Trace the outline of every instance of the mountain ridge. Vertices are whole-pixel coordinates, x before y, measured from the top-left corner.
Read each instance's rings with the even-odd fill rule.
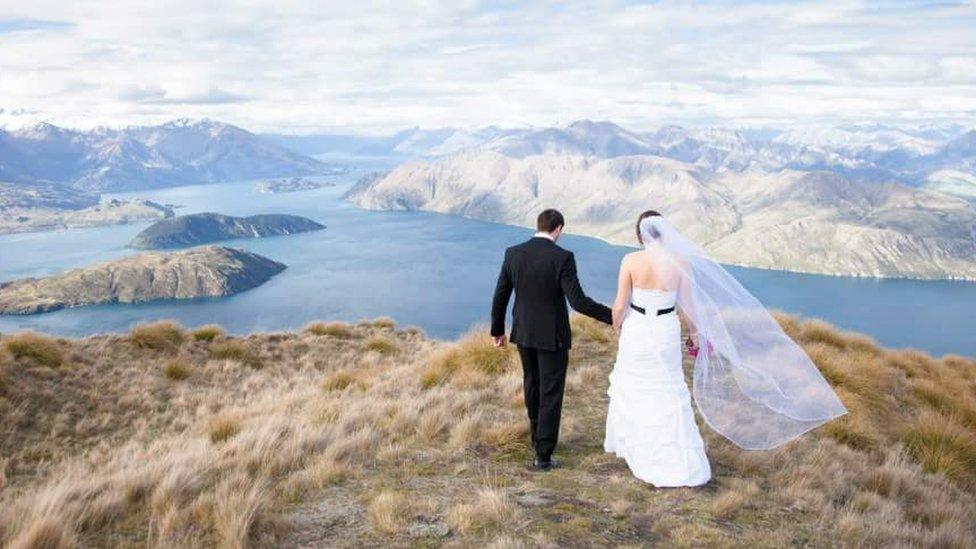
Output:
[[[567,231],[598,237],[616,244],[634,245],[633,221],[641,210],[656,208],[722,262],[746,266],[833,275],[961,279],[976,280],[976,207],[961,199],[892,183],[860,183],[833,172],[712,172],[700,166],[657,156],[623,156],[608,158],[548,154],[516,158],[489,151],[469,151],[431,162],[408,162],[387,173],[364,178],[346,193],[346,200],[366,209],[427,210],[532,228],[536,213],[546,207],[560,208],[568,218]]]
[[[181,119],[155,126],[130,126],[122,128],[97,128],[87,131],[67,129],[45,123],[14,130],[0,129],[0,180],[28,183],[42,181],[65,184],[81,190],[97,192],[147,189],[193,183],[210,183],[262,177],[312,175],[328,170],[329,166],[319,161],[284,148],[239,127],[206,119],[196,121]]]

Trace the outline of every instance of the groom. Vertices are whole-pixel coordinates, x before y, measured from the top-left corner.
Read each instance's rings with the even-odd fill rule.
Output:
[[[507,249],[493,298],[491,334],[496,348],[506,345],[505,316],[512,290],[515,294],[511,340],[517,345],[524,372],[523,390],[535,452],[534,469],[544,471],[557,465],[551,457],[557,442],[568,359],[568,351],[571,346],[571,332],[566,301],[578,312],[608,324],[612,323],[611,309],[587,297],[580,286],[574,255],[556,244],[565,224],[562,213],[548,208],[537,217],[537,233],[528,241]]]

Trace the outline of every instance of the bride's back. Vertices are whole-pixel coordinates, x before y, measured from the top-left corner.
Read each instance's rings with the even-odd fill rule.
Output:
[[[626,258],[627,269],[630,275],[631,283],[633,288],[671,291],[675,291],[679,285],[680,273],[675,267],[674,262],[665,254],[669,253],[662,249],[656,249],[651,248],[631,253]]]

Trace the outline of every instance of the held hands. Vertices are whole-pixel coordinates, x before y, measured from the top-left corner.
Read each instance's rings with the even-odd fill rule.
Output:
[[[507,335],[502,335],[500,336],[492,336],[492,340],[494,347],[498,348],[502,348],[506,346],[507,342]]]

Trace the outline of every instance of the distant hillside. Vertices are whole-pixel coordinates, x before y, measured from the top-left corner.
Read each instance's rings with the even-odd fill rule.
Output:
[[[217,182],[277,176],[311,175],[328,171],[329,167],[312,158],[293,152],[235,126],[207,120],[179,120],[156,126],[129,127],[122,129],[101,128],[90,131],[77,131],[44,124],[13,131],[0,130],[0,180],[26,183],[43,181],[66,184],[81,190],[100,191],[136,190],[184,184]]]
[[[282,214],[266,214],[243,217],[236,217],[213,213],[198,213],[188,215],[178,216],[156,222],[136,235],[128,245],[133,248],[152,249],[185,247],[235,238],[257,238],[269,236],[293,234],[324,229],[324,226],[310,219],[298,216]]]
[[[831,171],[857,182],[898,182],[912,186],[923,186],[938,171],[954,171],[972,175],[976,173],[976,128],[952,124],[911,127],[898,127],[875,124],[854,124],[835,126],[800,126],[788,129],[663,126],[646,131],[629,130],[611,122],[580,120],[563,127],[514,128],[411,128],[387,136],[369,137],[336,135],[268,136],[282,145],[307,154],[341,153],[385,156],[407,160],[437,159],[461,152],[490,151],[514,158],[538,155],[567,155],[612,158],[622,156],[651,155],[680,161],[708,171],[732,172],[797,170],[802,171]],[[943,192],[954,193],[954,187],[942,187]]]
[[[135,303],[163,299],[187,299],[230,295],[258,286],[285,269],[285,265],[256,254],[240,250],[215,246],[206,246],[179,252],[164,253],[146,252],[44,278],[27,278],[0,283],[0,314],[32,314],[101,303]]]
[[[435,161],[405,163],[388,173],[366,177],[345,195],[352,203],[368,209],[427,210],[528,227],[534,226],[536,214],[546,207],[559,208],[567,217],[567,231],[595,236],[620,244],[636,245],[633,226],[638,213],[655,208],[722,261],[747,266],[817,273],[861,276],[976,279],[976,207],[961,199],[890,183],[855,182],[836,172],[767,171],[714,171],[699,165],[653,155],[616,156],[609,158],[548,152],[520,158],[489,151],[468,151]],[[616,150],[631,147],[631,140],[615,141],[607,137],[599,142]]]
[[[139,199],[120,200],[116,199],[108,199],[80,209],[71,209],[52,207],[20,207],[0,208],[0,234],[44,231],[152,221],[174,216],[172,208],[149,200]]]
[[[453,342],[432,341],[415,329],[396,329],[388,318],[356,324],[316,323],[299,332],[229,336],[213,325],[190,330],[166,322],[135,327],[131,333],[61,340],[31,333],[0,335],[0,545],[16,548],[85,546],[226,547],[910,547],[965,548],[976,536],[976,360],[952,356],[936,359],[919,352],[882,349],[861,335],[841,333],[822,323],[780,317],[785,329],[803,346],[839,394],[850,413],[772,452],[743,452],[701,425],[715,479],[698,489],[655,489],[635,479],[621,460],[603,452],[607,378],[613,363],[615,337],[607,327],[577,316],[558,455],[564,466],[543,475],[529,471],[531,456],[521,390],[522,374],[513,347],[498,351],[481,332]]]

